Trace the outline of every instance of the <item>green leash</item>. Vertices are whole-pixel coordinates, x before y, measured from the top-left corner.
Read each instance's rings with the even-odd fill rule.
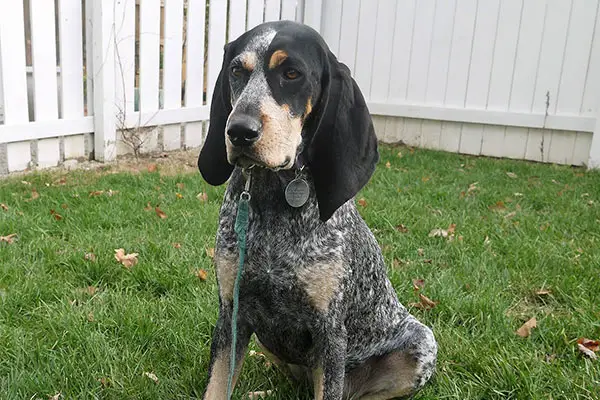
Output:
[[[237,235],[239,254],[239,264],[233,292],[233,304],[231,328],[232,342],[230,360],[230,368],[227,387],[227,400],[231,399],[233,378],[235,373],[236,350],[237,340],[237,317],[239,306],[239,293],[241,277],[243,272],[244,261],[246,250],[246,236],[248,225],[248,214],[250,197],[250,185],[251,177],[250,172],[243,170],[243,173],[246,178],[246,182],[244,190],[240,196],[234,230]]]

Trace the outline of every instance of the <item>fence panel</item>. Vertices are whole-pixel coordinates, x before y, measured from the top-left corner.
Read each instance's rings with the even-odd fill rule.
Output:
[[[84,118],[84,92],[83,87],[84,83],[83,66],[83,39],[80,33],[83,32],[82,19],[82,2],[78,0],[59,0],[58,5],[59,42],[60,60],[60,92],[61,104],[60,115],[64,120],[79,119]],[[85,140],[83,135],[71,135],[63,138],[64,152],[64,158],[75,158],[85,156]]]

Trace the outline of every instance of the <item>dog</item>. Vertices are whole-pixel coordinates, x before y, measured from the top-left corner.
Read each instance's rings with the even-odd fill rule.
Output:
[[[240,372],[249,341],[254,333],[260,346],[287,375],[313,386],[315,399],[387,399],[411,395],[424,386],[434,373],[437,355],[437,344],[431,329],[415,319],[399,301],[388,277],[379,245],[355,207],[353,198],[369,180],[379,159],[373,123],[363,97],[348,68],[338,61],[319,34],[308,26],[288,21],[277,21],[259,25],[225,46],[222,66],[212,98],[209,129],[198,159],[198,167],[204,179],[211,185],[220,185],[229,181],[220,212],[214,259],[219,290],[219,314],[212,340],[208,382],[203,397],[208,400],[226,399],[232,340],[231,330],[233,289],[239,261],[235,224],[238,202],[246,184],[244,172],[249,169],[251,176],[246,258],[240,285],[234,384]],[[290,182],[300,178],[308,189],[308,197],[303,204],[288,204],[285,192]]]

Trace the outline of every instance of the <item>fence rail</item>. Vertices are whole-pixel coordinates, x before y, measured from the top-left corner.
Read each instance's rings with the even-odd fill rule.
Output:
[[[45,1],[0,1],[0,173],[56,165],[68,158],[93,157],[104,162],[124,153],[200,147],[208,119],[211,93],[221,66],[223,45],[264,21],[287,19],[303,22],[320,31],[335,54],[350,68],[368,102],[380,140],[471,154],[479,154],[600,167],[600,0],[180,0],[65,0]]]

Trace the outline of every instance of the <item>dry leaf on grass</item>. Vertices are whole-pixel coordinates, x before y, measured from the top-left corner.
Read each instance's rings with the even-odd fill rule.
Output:
[[[24,201],[29,202],[39,198],[40,196],[36,189],[32,189],[31,196],[30,198],[24,200]]]
[[[578,343],[577,344],[578,350],[585,356],[593,360],[595,360],[597,359],[597,355],[591,350],[582,344]]]
[[[31,185],[31,182],[25,181],[21,181],[22,184],[27,185]]]
[[[201,192],[196,196],[198,200],[200,200],[202,202],[206,202],[208,200],[208,196],[207,193],[203,192]]]
[[[98,190],[100,191],[93,191],[89,192],[89,197],[93,197],[102,195],[105,192],[102,190]]]
[[[515,215],[516,217],[517,212],[515,211],[509,213],[504,216],[505,219],[510,219],[514,217]]]
[[[438,228],[432,229],[428,235],[430,237],[440,237],[447,238],[451,240],[454,238],[455,228],[456,230],[456,224],[450,224],[447,229]]]
[[[418,291],[424,287],[425,283],[424,279],[413,279],[412,281],[413,285],[413,289],[416,291]]]
[[[400,224],[395,227],[395,229],[399,232],[404,233],[408,233],[409,231],[409,230],[405,225],[401,224]]]
[[[577,340],[577,343],[594,352],[599,352],[600,350],[600,340],[594,340],[582,337]]]
[[[180,190],[183,190],[185,186],[185,184],[181,182],[177,182],[179,183],[176,183],[176,187]]]
[[[438,303],[430,299],[424,295],[420,293],[419,294],[419,303],[411,303],[408,305],[421,309],[426,310],[434,308]]]
[[[63,395],[59,392],[54,395],[48,395],[48,399],[51,400],[59,400],[62,396]]]
[[[177,199],[183,199],[183,195],[180,193],[176,192],[175,195]]]
[[[138,253],[125,254],[124,249],[120,248],[121,249],[115,249],[115,259],[127,268],[130,268],[138,263],[138,258],[137,260]]]
[[[252,400],[259,399],[263,399],[268,397],[272,395],[273,394],[273,390],[269,390],[265,391],[258,391],[248,392],[247,395],[248,399]]]
[[[154,208],[153,207],[150,203],[151,202],[147,202],[146,208],[145,206],[144,209],[146,211],[150,211]]]
[[[524,338],[529,337],[531,333],[531,329],[536,328],[537,326],[537,321],[535,317],[533,317],[530,319],[521,326],[516,332],[516,334]]]
[[[95,320],[94,314],[93,312],[89,312],[87,316],[88,323],[89,322],[94,322]]]
[[[154,373],[150,372],[144,372],[143,375],[150,379],[156,384],[160,383],[158,378]]]
[[[5,236],[1,236],[0,234],[0,243],[3,242],[7,242],[5,243],[12,244],[14,241],[14,239],[17,234],[15,233]]]
[[[162,219],[166,219],[167,217],[166,213],[163,211],[157,206],[155,208],[156,215]]]
[[[367,206],[367,202],[365,198],[360,198],[357,202],[358,204],[364,208]]]
[[[174,248],[178,249],[181,248],[181,244],[179,243],[174,243],[172,244]]]
[[[63,219],[64,218],[53,209],[52,210],[51,208],[50,213],[54,218],[55,220],[59,221]]]
[[[205,282],[208,276],[207,271],[203,269],[199,269],[198,271],[197,269],[196,276],[201,280]]]
[[[157,171],[157,164],[149,164],[147,167],[147,171],[151,173]]]
[[[391,164],[388,160],[385,165],[387,169],[390,169],[391,168]]]
[[[517,177],[517,175],[515,173],[511,172],[506,172],[506,175],[511,178],[514,179],[518,178]]]
[[[211,258],[214,258],[215,253],[215,249],[212,247],[210,248],[206,248],[206,255]]]
[[[540,290],[536,290],[535,293],[538,296],[546,296],[551,294],[552,293],[550,289],[538,289]]]
[[[0,208],[5,211],[8,211],[8,205],[7,207],[4,203],[0,203]]]
[[[505,204],[503,201],[498,201],[493,205],[487,208],[493,211],[505,210],[506,209]]]
[[[86,260],[91,261],[95,261],[96,259],[96,255],[94,253],[90,252],[89,253],[85,253],[84,258]]]

